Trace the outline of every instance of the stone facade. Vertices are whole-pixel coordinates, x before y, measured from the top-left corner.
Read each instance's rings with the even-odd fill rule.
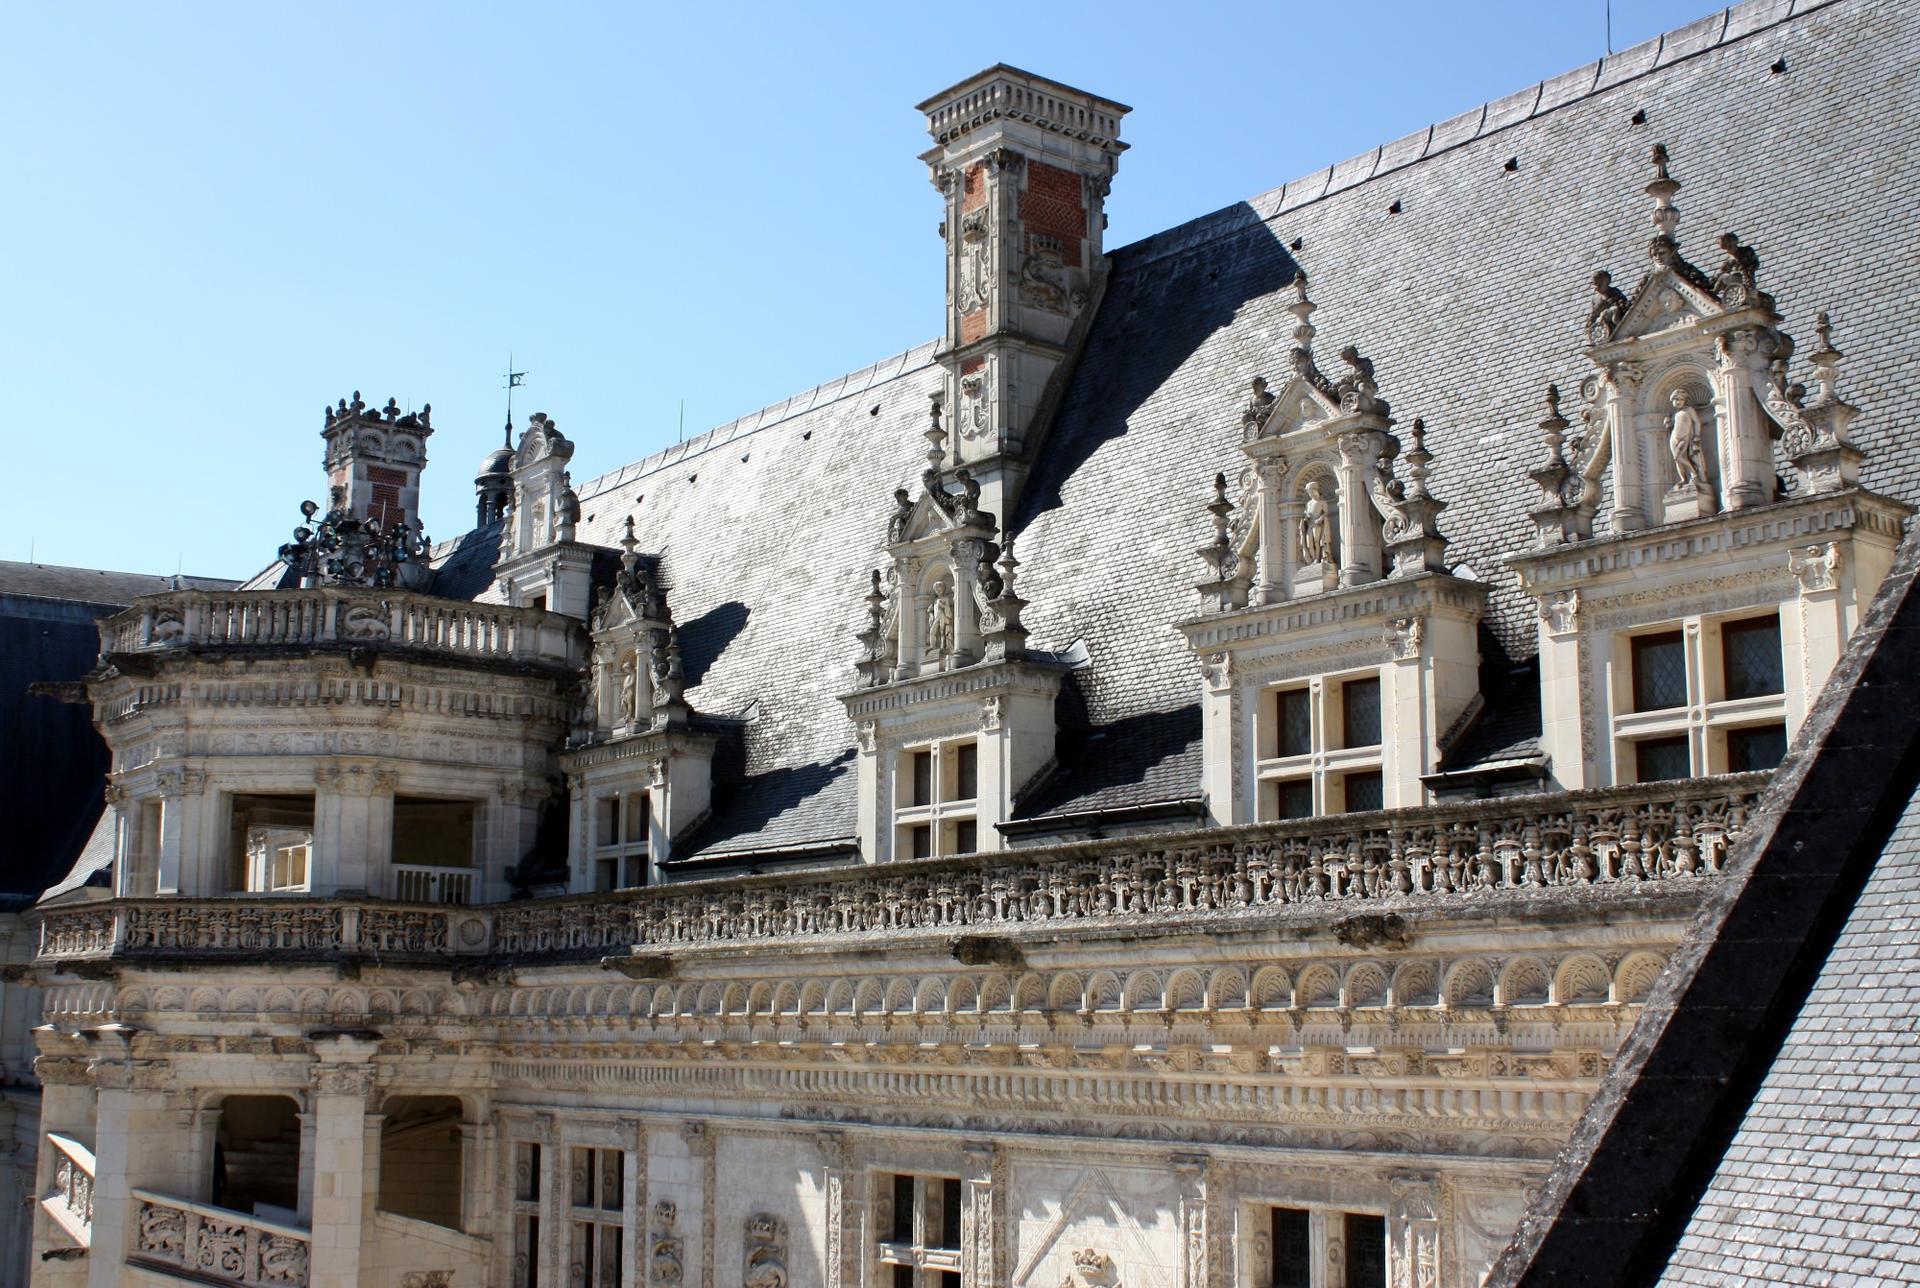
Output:
[[[1693,153],[1637,136],[1585,179],[1652,213],[1636,286],[1610,231],[1605,273],[1510,243],[1513,272],[1566,278],[1565,307],[1502,321],[1543,335],[1545,418],[1500,394],[1497,457],[1460,409],[1477,385],[1517,381],[1493,345],[1436,381],[1369,358],[1479,320],[1356,306],[1276,205],[1270,280],[1231,327],[1204,406],[1155,403],[1188,377],[1161,371],[1137,401],[1114,387],[1192,319],[1153,286],[1167,250],[1106,255],[1100,241],[1125,107],[1004,66],[923,103],[946,217],[946,338],[932,350],[795,400],[806,405],[574,488],[571,443],[543,413],[481,466],[476,532],[434,548],[414,525],[428,417],[341,400],[325,417],[332,505],[308,506],[279,563],[241,589],[153,594],[105,621],[86,696],[114,758],[99,846],[112,857],[111,898],[70,885],[37,906],[28,983],[41,990],[35,1284],[186,1278],[235,1284],[1066,1288],[1472,1285],[1491,1266],[1621,1045],[1892,561],[1912,498],[1875,490],[1877,453],[1898,447],[1878,389],[1853,407],[1829,317],[1800,361],[1780,303],[1827,283],[1762,280],[1759,252],[1729,233],[1712,273],[1688,261],[1677,197]],[[1886,21],[1871,7],[1751,4],[1554,88],[1362,160],[1404,187],[1484,128],[1541,140],[1638,84],[1710,117],[1746,60]],[[1577,362],[1589,367],[1577,426],[1551,380]],[[1873,315],[1900,292],[1887,283],[1832,305]],[[1385,191],[1329,173],[1318,199]],[[1740,216],[1764,226],[1797,187]],[[1193,264],[1229,257],[1194,231]]]

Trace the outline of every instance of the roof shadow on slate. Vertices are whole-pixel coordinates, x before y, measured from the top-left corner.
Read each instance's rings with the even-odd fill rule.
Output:
[[[1141,713],[1090,729],[1061,730],[1058,757],[1060,768],[1039,783],[1017,807],[1016,818],[1035,818],[1067,811],[1067,807],[1086,809],[1143,803],[1142,795],[1162,800],[1172,795],[1164,783],[1155,785],[1158,790],[1142,793],[1136,789],[1154,777],[1154,771],[1198,743],[1202,730],[1201,710],[1198,703],[1172,710]]]
[[[751,610],[745,603],[735,600],[717,605],[699,616],[679,625],[678,632],[686,684],[690,688],[700,684],[707,671],[746,627]]]
[[[1168,380],[1209,337],[1232,322],[1245,303],[1281,289],[1301,270],[1286,248],[1253,207],[1242,201],[1180,229],[1196,246],[1187,252],[1154,258],[1159,239],[1115,252],[1106,293],[1022,496],[1011,531],[1020,532],[1033,517],[1063,505],[1062,487],[1101,446],[1127,432],[1131,415]]]
[[[781,816],[807,803],[820,801],[831,785],[851,771],[856,752],[850,747],[831,760],[769,770],[729,786],[715,783],[713,809],[704,823],[697,825],[692,835],[676,842],[675,849],[696,863],[709,858],[722,858],[732,854],[725,843],[747,837],[761,843],[754,847],[774,856],[787,844],[790,830],[779,823]]]
[[[462,534],[453,550],[444,556],[435,567],[431,588],[433,595],[459,600],[472,600],[486,591],[491,584],[506,526],[504,520],[495,522]]]

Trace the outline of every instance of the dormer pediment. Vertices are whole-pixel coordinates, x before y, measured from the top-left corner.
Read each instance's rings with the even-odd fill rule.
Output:
[[[1631,298],[1624,313],[1607,335],[1594,337],[1597,344],[1618,345],[1630,343],[1685,327],[1694,327],[1729,312],[1711,292],[1676,269],[1659,267],[1648,273]]]
[[[1286,440],[1311,430],[1317,438],[1322,434],[1324,423],[1342,415],[1339,399],[1330,391],[1319,388],[1313,379],[1314,374],[1294,374],[1277,394],[1267,395],[1272,401],[1262,410],[1262,391],[1258,386],[1249,407],[1247,440]]]

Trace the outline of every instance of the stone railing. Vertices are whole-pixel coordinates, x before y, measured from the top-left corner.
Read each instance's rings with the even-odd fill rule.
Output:
[[[576,667],[585,664],[585,637],[580,625],[570,619],[537,610],[478,604],[401,591],[324,587],[277,591],[176,591],[141,597],[129,608],[100,622],[101,652],[125,654],[180,648],[214,649],[283,646],[349,645],[420,651],[463,659]]]
[[[42,1200],[42,1205],[52,1220],[80,1246],[87,1247],[91,1244],[95,1174],[95,1155],[86,1146],[69,1137],[49,1132],[45,1138],[53,1148],[52,1194]]]
[[[271,952],[409,956],[484,953],[489,949],[491,912],[479,909],[323,900],[276,895],[209,899],[158,898],[113,901],[68,909],[48,909],[41,917],[38,958],[58,960],[126,956],[175,956],[185,954],[243,958]]]
[[[326,954],[509,958],[623,953],[688,946],[913,934],[996,935],[1037,927],[1187,924],[1256,919],[1290,908],[1325,908],[1333,917],[1367,910],[1400,911],[1532,892],[1546,898],[1698,883],[1717,874],[1768,778],[1752,774],[1292,821],[792,875],[718,879],[638,890],[471,907],[291,899],[125,900],[41,912],[39,961],[122,956],[256,957],[264,951]]]
[[[201,1281],[227,1284],[306,1285],[309,1279],[310,1231],[239,1212],[136,1188],[132,1192],[136,1208],[131,1263],[182,1270]]]

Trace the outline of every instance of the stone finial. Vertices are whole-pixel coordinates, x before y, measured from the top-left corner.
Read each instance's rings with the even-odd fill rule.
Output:
[[[1305,271],[1299,271],[1294,280],[1295,300],[1286,307],[1296,320],[1293,335],[1296,352],[1304,351],[1310,355],[1315,331],[1310,319],[1317,306],[1310,300],[1308,292],[1309,284]]]
[[[996,567],[999,584],[998,590],[987,606],[990,616],[983,623],[983,659],[989,661],[1019,658],[1026,654],[1025,644],[1029,634],[1020,618],[1029,601],[1019,596],[1015,588],[1017,571],[1022,565],[1013,552],[1014,538],[1008,534],[1001,550]]]
[[[1213,482],[1213,498],[1206,508],[1211,518],[1213,537],[1196,550],[1207,566],[1208,578],[1196,586],[1205,607],[1222,611],[1236,606],[1234,591],[1237,560],[1230,539],[1231,516],[1236,507],[1227,494],[1227,483],[1224,473],[1216,473]]]
[[[930,396],[930,423],[924,435],[928,443],[927,459],[929,476],[937,475],[945,466],[947,433],[942,426],[942,416],[944,408],[944,391],[935,391]]]
[[[1783,445],[1811,492],[1828,492],[1857,484],[1862,453],[1853,445],[1848,428],[1859,409],[1843,399],[1838,391],[1838,369],[1845,356],[1833,345],[1829,315],[1823,311],[1816,315],[1815,329],[1819,347],[1809,356],[1814,368],[1812,392],[1802,400],[1792,399],[1793,388],[1780,390],[1781,377],[1776,375],[1774,392],[1768,397],[1768,410],[1784,424]]]
[[[676,627],[670,626],[666,631],[656,633],[653,639],[652,673],[654,727],[661,728],[684,726],[690,718],[691,710],[684,698],[685,676]]]
[[[1425,420],[1416,417],[1409,432],[1413,445],[1405,455],[1409,475],[1406,486],[1389,477],[1392,443],[1389,437],[1389,454],[1377,467],[1380,475],[1371,491],[1384,519],[1384,545],[1391,562],[1390,576],[1400,577],[1445,571],[1444,550],[1449,541],[1438,531],[1437,518],[1449,503],[1434,497],[1426,485],[1432,456],[1425,446]]]
[[[1528,514],[1535,521],[1537,547],[1543,548],[1591,537],[1591,516],[1582,505],[1585,481],[1566,459],[1564,447],[1569,421],[1560,413],[1561,394],[1556,385],[1549,383],[1546,393],[1548,416],[1539,423],[1542,444],[1547,448],[1545,459],[1527,473],[1539,490],[1539,503]]]
[[[619,541],[622,551],[620,558],[623,571],[631,573],[638,561],[637,548],[639,543],[636,535],[634,518],[630,515],[625,517],[623,534]]]
[[[1646,193],[1654,199],[1656,204],[1652,219],[1658,237],[1674,241],[1681,213],[1671,200],[1681,190],[1682,184],[1669,174],[1670,155],[1664,142],[1653,145],[1651,158],[1657,175],[1645,188]]]
[[[883,683],[891,671],[891,661],[887,656],[887,622],[888,598],[883,588],[882,574],[875,568],[870,575],[870,589],[865,598],[867,617],[866,626],[855,634],[862,647],[862,654],[857,666],[863,681],[869,687]]]

